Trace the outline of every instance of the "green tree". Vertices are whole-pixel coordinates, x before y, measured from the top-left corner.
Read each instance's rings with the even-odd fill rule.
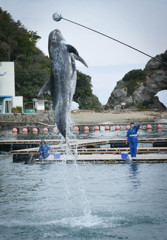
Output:
[[[77,74],[77,80],[76,91],[74,95],[74,101],[76,101],[79,105],[80,109],[90,110],[101,111],[102,111],[103,108],[97,97],[98,96],[93,95],[92,90],[91,77],[82,73],[78,71]]]

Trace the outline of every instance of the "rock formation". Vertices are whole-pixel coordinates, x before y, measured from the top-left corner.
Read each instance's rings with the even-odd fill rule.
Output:
[[[167,108],[159,100],[157,96],[155,96],[159,91],[163,90],[167,90],[167,66],[153,59],[151,59],[145,66],[144,70],[139,69],[137,70],[133,70],[129,72],[124,76],[122,80],[118,81],[116,86],[113,91],[108,101],[107,106],[113,108],[124,103],[125,107],[129,108],[129,107],[145,109],[153,109],[164,110]],[[166,63],[167,63],[167,50],[162,54],[155,57],[157,58]]]

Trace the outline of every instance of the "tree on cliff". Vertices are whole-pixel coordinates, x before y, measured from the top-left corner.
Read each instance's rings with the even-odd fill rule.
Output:
[[[11,16],[8,12],[4,11],[0,7],[0,61],[15,61],[15,73],[16,95],[23,95],[25,102],[32,101],[32,98],[36,97],[40,89],[49,78],[50,72],[50,62],[48,57],[43,54],[41,50],[36,47],[36,43],[41,37],[37,33],[33,31],[29,31],[24,27],[20,21],[15,22]],[[77,77],[77,82],[76,93],[74,97],[75,101],[79,103],[81,109],[90,109],[101,110],[102,106],[97,97],[93,95],[92,91],[91,78],[87,76],[82,73],[78,72]],[[49,95],[46,96],[46,98],[50,99]],[[89,101],[85,101],[88,97]]]
[[[92,90],[91,77],[82,73],[78,71],[77,74],[77,80],[76,91],[74,95],[74,101],[78,102],[80,109],[90,110],[101,111],[103,110],[103,108],[97,97],[92,92]]]
[[[156,95],[159,91],[163,90],[167,90],[167,66],[152,59],[148,61],[148,62],[143,70],[139,69],[132,70],[125,75],[122,80],[118,81],[116,86],[112,92],[108,101],[107,106],[113,108],[118,105],[121,105],[121,103],[125,103],[125,107],[130,108],[130,107],[141,110],[145,109],[157,109],[162,110],[166,109],[165,105],[161,103]],[[155,57],[157,58],[166,63],[167,63],[167,49],[165,52]]]

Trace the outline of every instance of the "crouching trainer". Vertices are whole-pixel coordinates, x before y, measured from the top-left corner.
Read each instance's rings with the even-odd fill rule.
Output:
[[[140,122],[138,125],[136,125],[132,122],[130,125],[130,127],[127,132],[126,139],[126,145],[129,141],[130,151],[131,157],[132,159],[136,158],[137,148],[138,140],[137,133],[139,129],[141,124],[141,119]]]
[[[41,140],[41,144],[39,148],[40,156],[39,155],[39,160],[46,159],[50,154],[49,155],[48,151],[50,148],[51,147],[47,144],[46,143],[44,140]]]

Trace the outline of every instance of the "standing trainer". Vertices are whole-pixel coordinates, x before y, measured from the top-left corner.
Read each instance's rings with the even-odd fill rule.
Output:
[[[136,125],[132,122],[130,125],[130,127],[127,132],[126,139],[126,144],[127,144],[129,140],[129,142],[131,157],[132,159],[136,158],[137,148],[138,141],[137,132],[139,130],[141,123],[141,119],[139,124],[135,126]]]

